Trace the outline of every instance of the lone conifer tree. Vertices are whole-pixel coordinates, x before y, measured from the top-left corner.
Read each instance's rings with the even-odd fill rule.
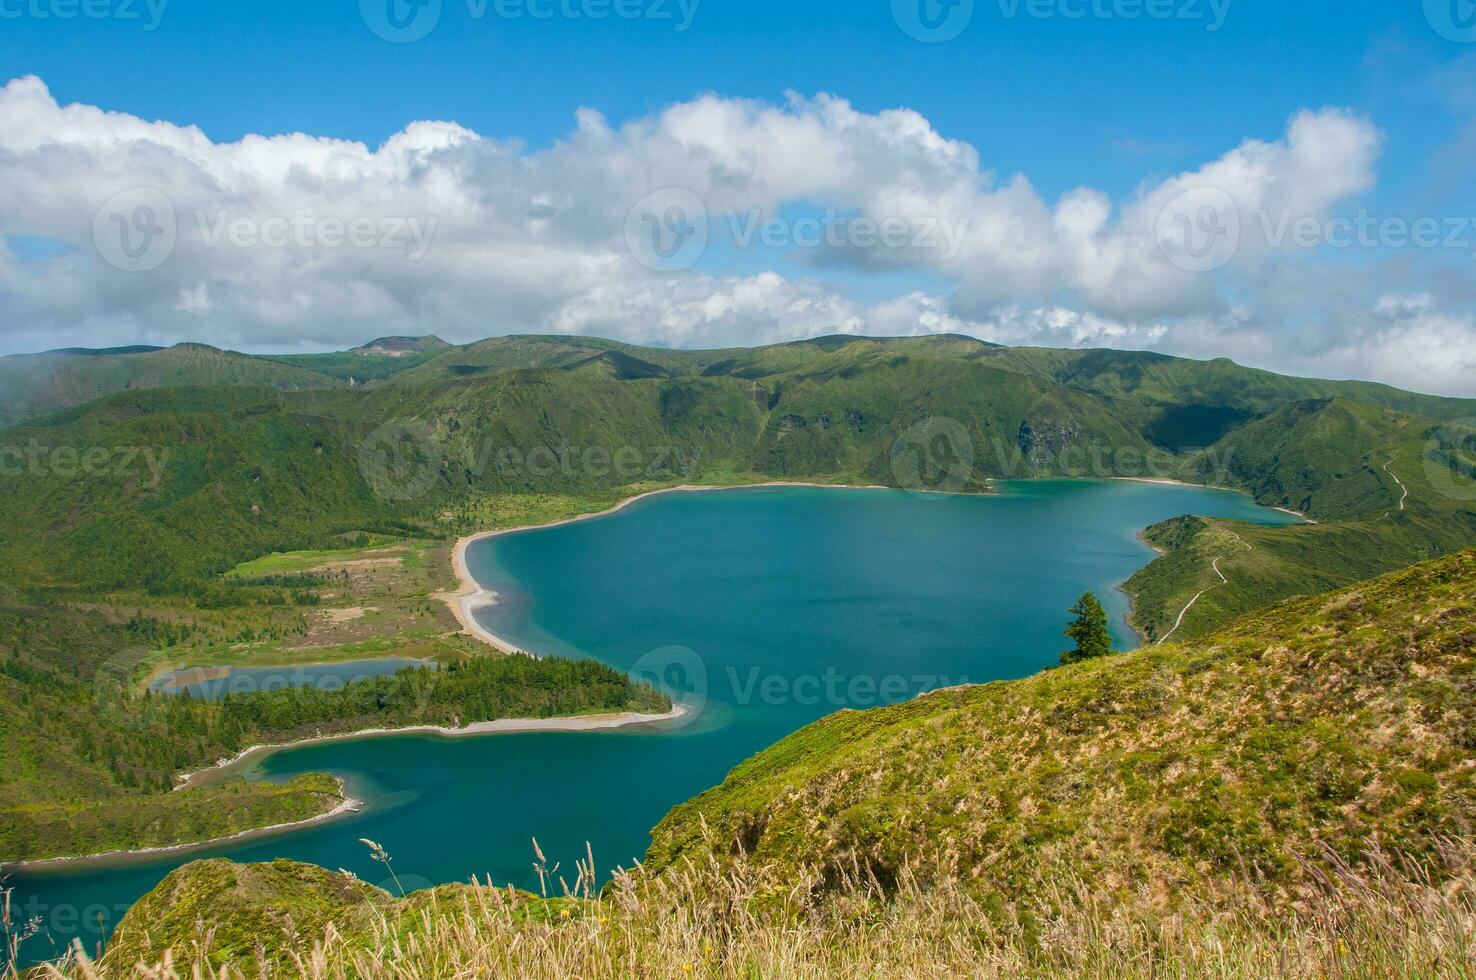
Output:
[[[1070,611],[1075,618],[1065,631],[1065,635],[1076,642],[1075,649],[1062,654],[1060,659],[1063,666],[1112,654],[1112,640],[1108,627],[1107,615],[1099,599],[1089,591],[1080,597]]]

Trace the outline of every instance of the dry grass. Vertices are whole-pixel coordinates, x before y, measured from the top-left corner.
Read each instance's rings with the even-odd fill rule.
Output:
[[[1423,873],[1374,853],[1362,871],[1340,866],[1322,877],[1324,893],[1314,912],[1282,916],[1259,903],[1250,889],[1230,913],[1187,899],[1173,915],[1156,914],[1103,900],[1068,879],[1024,908],[1009,909],[982,901],[951,883],[925,890],[909,881],[884,899],[875,883],[851,880],[815,899],[817,881],[766,882],[762,873],[689,867],[646,882],[624,875],[599,898],[549,900],[482,886],[448,888],[413,896],[371,917],[370,925],[346,935],[331,927],[316,941],[243,967],[214,968],[208,930],[158,965],[91,963],[81,958],[43,972],[49,978],[171,978],[299,976],[323,980],[370,977],[423,978],[715,977],[748,980],[773,977],[1066,977],[1096,980],[1120,977],[1430,978],[1476,976],[1476,881],[1461,875],[1436,888]]]

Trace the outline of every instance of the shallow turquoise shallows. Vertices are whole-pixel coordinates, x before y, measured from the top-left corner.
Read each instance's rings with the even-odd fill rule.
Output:
[[[407,735],[307,747],[269,757],[255,773],[271,779],[324,769],[342,775],[367,809],[345,820],[277,838],[101,870],[16,876],[16,902],[41,914],[55,942],[32,940],[28,958],[53,956],[73,935],[95,945],[99,912],[109,921],[180,863],[205,855],[260,862],[281,856],[349,870],[374,883],[388,878],[358,840],[367,837],[385,846],[407,888],[480,877],[534,889],[532,838],[570,881],[588,840],[602,872],[642,856],[652,828],[672,806],[718,783],[733,765],[806,723],[843,707],[869,707],[937,687],[1026,676],[1057,661],[1069,606],[1083,590],[1096,590],[1113,615],[1119,645],[1134,646],[1118,585],[1153,557],[1136,535],[1148,525],[1186,512],[1278,524],[1294,519],[1229,492],[1138,483],[1032,482],[1007,484],[990,497],[925,496],[893,491],[785,488],[663,495],[641,501],[614,516],[483,541],[468,552],[473,574],[504,601],[480,615],[491,630],[539,654],[588,655],[675,689],[698,710],[677,726],[587,734],[531,734],[452,740]]]

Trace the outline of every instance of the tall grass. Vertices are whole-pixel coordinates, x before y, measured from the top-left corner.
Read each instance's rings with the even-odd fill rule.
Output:
[[[1211,903],[1185,896],[1171,912],[1152,912],[1146,882],[1141,902],[1105,897],[1064,876],[1051,891],[1014,906],[982,899],[950,880],[924,889],[909,877],[886,891],[861,874],[840,882],[776,881],[751,868],[688,867],[653,879],[622,874],[601,896],[548,899],[477,884],[422,893],[392,904],[346,935],[331,927],[308,946],[282,951],[279,958],[221,967],[212,960],[208,930],[158,964],[92,963],[79,949],[64,963],[42,968],[48,978],[173,978],[298,976],[322,980],[392,977],[410,980],[485,977],[557,978],[648,977],[788,978],[880,977],[1243,978],[1476,978],[1476,879],[1464,871],[1438,883],[1418,868],[1373,852],[1358,870],[1333,860],[1318,863],[1318,892],[1276,912],[1247,884]]]

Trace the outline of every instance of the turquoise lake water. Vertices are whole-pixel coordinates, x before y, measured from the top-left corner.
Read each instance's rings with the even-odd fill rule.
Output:
[[[795,729],[843,707],[870,707],[938,687],[1027,676],[1057,662],[1071,602],[1084,590],[1096,590],[1111,614],[1120,648],[1137,645],[1123,620],[1128,602],[1116,587],[1154,557],[1136,534],[1151,523],[1189,513],[1275,524],[1296,520],[1230,492],[1151,484],[1046,481],[1003,484],[999,495],[969,498],[868,490],[777,488],[655,496],[614,516],[487,540],[468,550],[472,573],[504,600],[478,615],[491,630],[538,654],[587,655],[674,689],[697,710],[677,725],[598,733],[504,735],[458,741],[410,735],[316,745],[274,755],[251,775],[275,780],[310,771],[334,771],[367,806],[363,813],[306,831],[122,866],[12,876],[17,911],[42,915],[49,937],[31,940],[27,959],[55,956],[73,935],[94,947],[99,913],[108,924],[180,863],[212,855],[253,862],[285,857],[351,871],[374,883],[386,877],[358,841],[365,836],[385,846],[407,888],[479,878],[534,888],[532,837],[571,880],[587,840],[602,871],[633,862],[649,845],[649,831],[671,807],[718,783],[732,766]]]

